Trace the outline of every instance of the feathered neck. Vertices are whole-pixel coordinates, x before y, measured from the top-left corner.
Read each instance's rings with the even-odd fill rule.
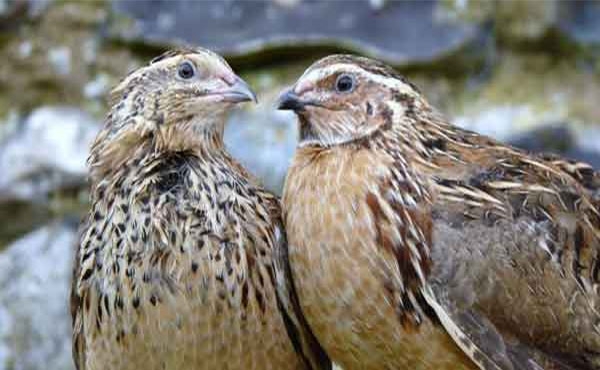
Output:
[[[133,167],[148,159],[157,158],[171,153],[184,152],[193,154],[200,158],[207,158],[215,156],[228,156],[224,149],[223,136],[225,118],[220,116],[217,122],[206,122],[200,117],[192,117],[160,126],[152,122],[148,124],[130,123],[130,127],[122,125],[120,129],[115,129],[118,125],[107,123],[104,129],[100,132],[91,148],[88,164],[91,182],[96,183],[108,177],[120,176],[121,169]]]

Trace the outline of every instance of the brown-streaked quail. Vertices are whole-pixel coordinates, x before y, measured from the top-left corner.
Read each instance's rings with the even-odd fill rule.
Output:
[[[92,147],[89,162],[91,189],[91,209],[82,224],[79,248],[76,253],[71,300],[74,362],[79,370],[140,369],[172,370],[197,369],[329,369],[329,361],[303,320],[285,262],[287,255],[278,199],[267,191],[224,150],[223,131],[227,114],[236,103],[255,100],[254,94],[219,55],[199,48],[169,51],[128,76],[112,91],[110,112]]]
[[[289,259],[301,307],[315,335],[331,358],[346,369],[600,369],[600,213],[591,196],[593,189],[588,170],[556,157],[533,156],[481,135],[455,127],[435,111],[415,86],[388,66],[372,59],[338,54],[315,62],[280,99],[279,108],[296,111],[301,139],[286,180],[283,200],[284,218],[289,244]]]

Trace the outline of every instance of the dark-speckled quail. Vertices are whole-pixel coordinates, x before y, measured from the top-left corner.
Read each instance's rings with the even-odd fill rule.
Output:
[[[91,150],[89,161],[91,184],[91,208],[82,225],[79,247],[76,254],[71,303],[73,322],[73,353],[76,366],[79,370],[140,369],[173,370],[195,369],[326,369],[330,367],[328,359],[306,326],[298,306],[286,261],[285,236],[281,226],[279,201],[267,192],[225,151],[222,139],[226,115],[235,104],[255,99],[253,93],[220,56],[202,48],[168,52],[126,77],[112,93],[112,108]]]
[[[316,337],[332,358],[346,369],[512,369],[516,370],[565,369],[600,369],[600,213],[591,196],[598,176],[585,166],[554,157],[530,155],[481,135],[454,127],[432,108],[413,84],[379,61],[340,54],[322,59],[309,68],[293,87],[282,94],[279,107],[296,111],[301,138],[285,183],[283,203],[289,248],[289,259],[302,310]]]

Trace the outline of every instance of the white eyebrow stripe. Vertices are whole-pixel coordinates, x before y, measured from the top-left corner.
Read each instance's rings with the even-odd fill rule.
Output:
[[[339,72],[345,72],[365,75],[370,80],[376,83],[396,90],[401,93],[414,94],[414,90],[407,84],[400,80],[371,73],[353,64],[339,63],[325,67],[307,71],[300,77],[299,82],[295,89],[297,94],[304,91],[315,85],[319,81]]]

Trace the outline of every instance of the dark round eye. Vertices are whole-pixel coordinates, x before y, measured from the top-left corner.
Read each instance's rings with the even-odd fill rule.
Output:
[[[343,74],[338,76],[335,87],[338,92],[349,92],[353,90],[355,86],[355,81],[353,77],[349,75],[345,74]]]
[[[184,61],[186,62],[181,63],[178,68],[178,76],[184,79],[189,79],[195,76],[195,70],[194,68],[190,62]]]

